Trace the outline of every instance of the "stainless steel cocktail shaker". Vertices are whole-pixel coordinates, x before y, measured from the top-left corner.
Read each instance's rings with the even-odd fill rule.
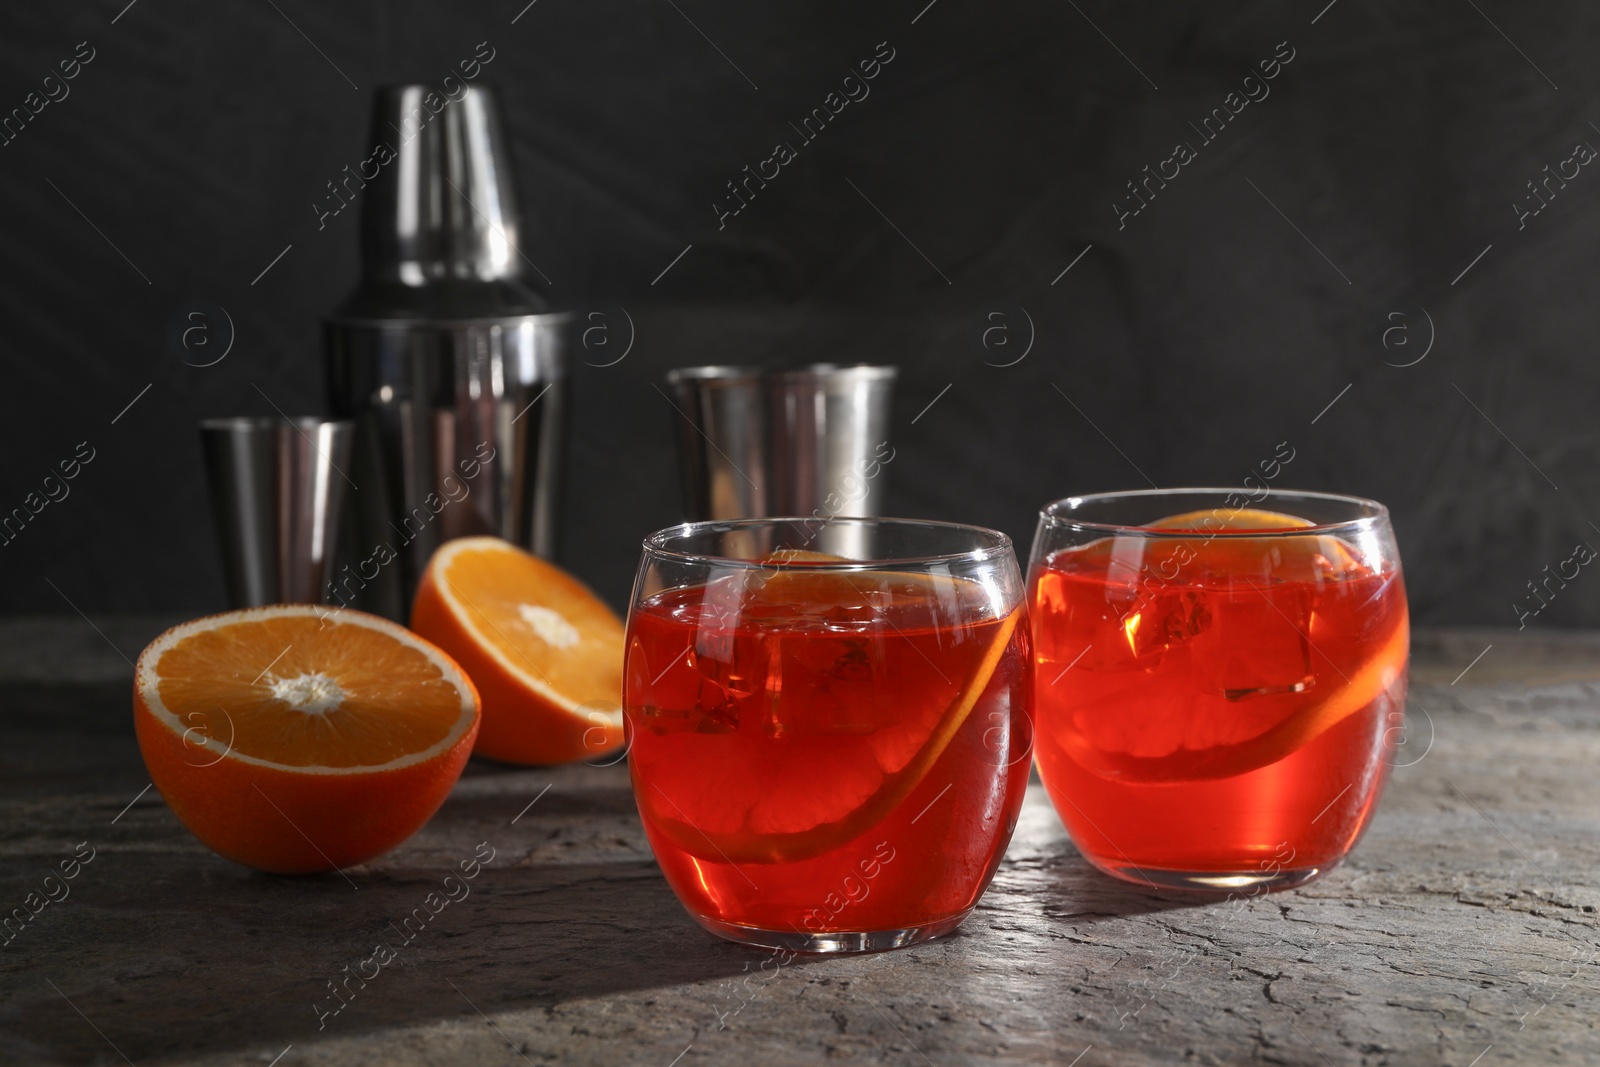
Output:
[[[537,271],[520,245],[521,221],[498,100],[492,89],[478,83],[445,98],[424,84],[381,88],[374,105],[372,155],[361,165],[363,280],[325,326],[332,410],[356,421],[349,532],[328,600],[403,619],[422,568],[441,541],[470,534],[496,534],[544,556],[553,553],[568,315],[554,311],[533,286]]]

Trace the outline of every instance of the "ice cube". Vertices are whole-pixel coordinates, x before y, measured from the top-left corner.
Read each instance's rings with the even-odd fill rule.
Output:
[[[739,705],[726,688],[713,678],[701,674],[696,697],[696,706],[699,716],[695,728],[699,733],[733,733],[739,728]]]
[[[1130,614],[1122,624],[1130,650],[1139,658],[1159,652],[1164,652],[1204,632],[1212,621],[1204,592],[1188,589],[1147,592],[1135,606],[1138,610]]]
[[[1191,644],[1193,679],[1198,690],[1235,701],[1253,697],[1303,692],[1315,682],[1308,635],[1311,615],[1311,598],[1307,589],[1258,583],[1244,583],[1197,594],[1204,598],[1211,625]]]
[[[766,678],[769,698],[766,728],[770,736],[855,735],[870,733],[878,727],[879,683],[877,667],[878,643],[867,637],[835,637],[812,633],[789,635],[772,642],[776,660]]]
[[[766,675],[760,655],[761,642],[723,631],[704,629],[698,633],[691,658],[697,673],[696,708],[699,714],[697,729],[701,732],[731,732],[738,729],[743,707],[759,694],[763,687]]]
[[[1092,646],[1077,666],[1096,671],[1154,670],[1161,665],[1166,654],[1203,632],[1211,622],[1204,593],[1185,589],[1158,589],[1151,584],[1135,598],[1122,602],[1109,602],[1101,618],[1092,626]]]

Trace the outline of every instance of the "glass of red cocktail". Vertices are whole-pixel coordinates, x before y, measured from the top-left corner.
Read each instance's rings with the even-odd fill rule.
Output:
[[[1109,874],[1146,884],[1212,890],[1291,887],[1311,880],[1341,862],[1369,823],[1387,776],[1393,746],[1402,736],[1410,628],[1399,557],[1386,509],[1375,501],[1325,494],[1272,491],[1258,506],[1243,494],[1221,488],[1126,492],[1067,498],[1042,509],[1029,573],[1040,775],[1073,841],[1090,861]]]
[[[646,538],[628,621],[624,700],[632,740],[629,760],[639,811],[657,860],[674,891],[698,923],[719,936],[754,945],[814,952],[870,951],[914,943],[955,929],[985,890],[1010,839],[1026,785],[1033,733],[1027,623],[1021,578],[1009,538],[995,531],[952,524],[890,519],[816,518],[701,522],[670,528]]]

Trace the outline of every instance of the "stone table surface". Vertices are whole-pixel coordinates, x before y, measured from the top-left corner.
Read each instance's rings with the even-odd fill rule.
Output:
[[[679,907],[650,857],[623,768],[516,769],[474,762],[439,814],[408,844],[347,876],[268,877],[228,863],[198,845],[151,790],[132,735],[127,661],[166,619],[70,619],[0,622],[0,908],[19,907],[62,859],[89,854],[63,899],[46,905],[0,953],[0,1063],[269,1064],[787,1064],[1140,1063],[1411,1064],[1600,1064],[1600,635],[1454,631],[1416,635],[1409,733],[1376,821],[1345,865],[1305,889],[1232,900],[1150,892],[1097,874],[1076,852],[1037,785],[1031,788],[1016,836],[987,897],[956,935],[899,952],[758,966],[769,956],[704,934]],[[338,1014],[318,1019],[336,979],[485,841],[495,852],[464,900],[449,906]]]

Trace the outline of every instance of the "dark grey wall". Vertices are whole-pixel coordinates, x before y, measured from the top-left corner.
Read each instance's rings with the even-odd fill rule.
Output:
[[[1026,545],[1038,503],[1070,493],[1157,483],[1237,483],[1284,440],[1297,451],[1279,485],[1361,492],[1392,504],[1419,621],[1515,624],[1518,594],[1583,538],[1600,547],[1596,435],[1600,166],[1561,162],[1600,137],[1593,71],[1600,21],[1578,2],[1186,4],[980,4],[965,0],[773,5],[684,0],[467,4],[97,0],[79,5],[9,5],[0,20],[0,111],[17,107],[85,40],[95,56],[0,154],[0,443],[0,510],[14,507],[85,440],[96,457],[1,553],[0,611],[96,612],[218,608],[222,598],[193,425],[202,416],[321,407],[318,320],[355,282],[357,217],[349,210],[319,229],[312,205],[343,167],[363,159],[370,88],[385,81],[439,79],[486,40],[496,53],[485,74],[504,90],[531,227],[524,247],[568,307],[627,307],[637,328],[630,356],[609,368],[576,366],[562,560],[620,605],[642,533],[678,518],[669,408],[652,385],[673,364],[867,359],[900,363],[890,510],[1002,526]],[[176,309],[194,298],[224,306],[238,330],[234,351],[214,368],[187,367],[163,340]],[[810,145],[791,129],[882,42],[895,57]],[[782,140],[799,156],[722,229],[712,204]],[[1582,575],[1532,625],[1600,624],[1600,576]],[[1195,130],[1265,60],[1294,54],[1212,142]],[[1197,152],[1136,216],[1125,183],[1170,157],[1179,141]],[[1541,212],[1518,220],[1529,181],[1560,165],[1573,175]]]

